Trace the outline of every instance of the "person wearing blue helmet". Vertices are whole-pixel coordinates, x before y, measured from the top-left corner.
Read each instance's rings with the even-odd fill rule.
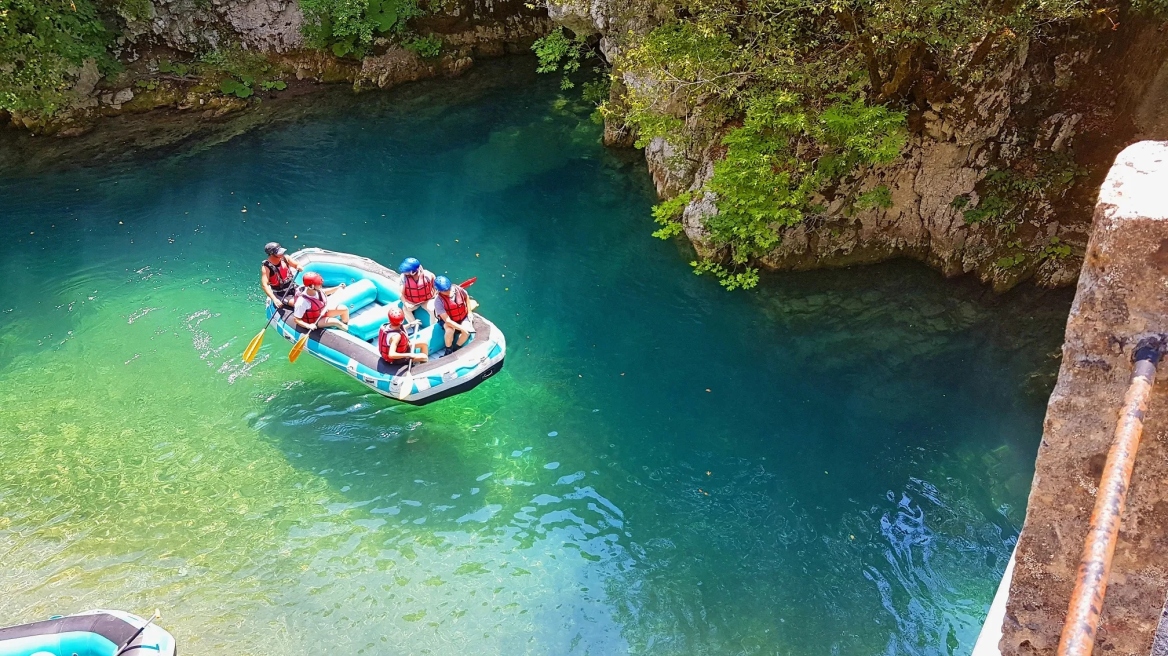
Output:
[[[398,270],[401,275],[402,287],[400,294],[402,302],[402,307],[407,322],[411,323],[415,322],[414,310],[421,307],[434,316],[432,302],[436,295],[434,287],[435,278],[434,274],[424,269],[418,259],[412,257],[404,259]]]
[[[439,276],[435,279],[434,286],[438,293],[433,304],[433,310],[445,332],[445,347],[449,351],[455,343],[455,335],[457,332],[457,347],[462,347],[471,336],[473,329],[469,295],[461,286],[455,285],[445,276]]]

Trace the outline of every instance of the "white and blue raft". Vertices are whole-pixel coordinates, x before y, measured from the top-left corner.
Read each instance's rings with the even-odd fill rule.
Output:
[[[0,629],[0,656],[175,656],[177,652],[176,641],[170,633],[153,623],[158,615],[147,620],[127,612],[112,610],[94,610],[83,613]]]
[[[304,271],[321,274],[325,287],[347,286],[329,295],[329,308],[344,304],[350,311],[349,330],[322,328],[310,332],[297,326],[291,308],[275,308],[268,299],[266,312],[276,329],[287,341],[296,342],[307,332],[306,351],[342,371],[384,396],[415,405],[421,405],[470,390],[499,371],[503,365],[506,348],[505,336],[494,324],[474,311],[472,318],[472,337],[462,347],[443,354],[445,334],[428,313],[419,309],[414,315],[420,322],[409,335],[413,344],[427,343],[431,357],[427,362],[391,363],[381,359],[377,343],[380,328],[386,322],[388,307],[399,306],[400,274],[368,258],[316,248],[307,248],[288,255],[303,267]],[[297,275],[296,284],[302,285],[302,272]]]

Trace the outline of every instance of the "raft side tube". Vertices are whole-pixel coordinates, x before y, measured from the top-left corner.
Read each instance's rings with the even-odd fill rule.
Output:
[[[131,641],[124,653],[133,654],[147,653],[159,656],[175,656],[177,649],[173,636],[162,628],[138,616],[120,611],[94,610],[84,613],[0,629],[0,656],[39,656],[45,654],[53,656],[115,656],[121,646]],[[142,626],[148,627],[135,637]]]

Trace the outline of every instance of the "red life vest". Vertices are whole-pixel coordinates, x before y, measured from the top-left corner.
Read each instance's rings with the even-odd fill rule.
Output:
[[[402,274],[403,284],[403,292],[404,300],[410,303],[417,304],[423,303],[434,297],[434,287],[433,287],[435,276],[430,272],[423,270],[420,276]]]
[[[262,260],[262,265],[267,269],[269,285],[273,288],[281,288],[286,286],[293,281],[293,277],[292,272],[282,257],[279,266],[274,264],[268,259]]]
[[[405,330],[400,326],[395,328],[388,323],[381,325],[378,342],[381,357],[388,362],[398,362],[402,359],[390,359],[389,356],[390,341],[392,334],[397,333],[400,337],[396,346],[395,352],[399,354],[406,354],[410,353],[412,348]]]
[[[458,286],[452,286],[450,292],[450,296],[442,296],[442,301],[447,313],[453,322],[460,323],[466,319],[468,315],[468,295],[465,290]]]
[[[314,323],[321,315],[327,303],[327,300],[322,291],[319,297],[310,296],[302,291],[297,294],[298,299],[302,297],[308,301],[309,307],[300,318],[304,323]]]

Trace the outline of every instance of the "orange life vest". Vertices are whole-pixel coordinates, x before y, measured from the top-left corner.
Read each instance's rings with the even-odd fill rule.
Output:
[[[321,315],[327,303],[327,300],[322,291],[319,296],[310,296],[302,291],[297,294],[298,298],[303,296],[309,303],[309,308],[305,311],[304,316],[299,319],[306,323],[315,323]]]
[[[434,285],[435,276],[430,272],[423,270],[419,276],[403,274],[403,293],[404,299],[410,303],[416,304],[423,303],[434,297]]]
[[[411,346],[407,334],[402,326],[393,327],[388,323],[381,325],[378,338],[379,349],[382,358],[388,362],[397,362],[403,359],[390,359],[390,341],[392,334],[396,333],[400,335],[399,339],[394,352],[400,354],[407,354],[411,352]]]
[[[468,295],[465,290],[458,286],[452,286],[450,290],[449,296],[442,296],[442,302],[446,309],[446,312],[454,322],[460,323],[466,319],[468,315]]]
[[[278,266],[274,264],[268,259],[263,260],[262,264],[268,272],[268,277],[269,285],[274,289],[283,289],[293,281],[293,275],[285,260],[282,257]]]

